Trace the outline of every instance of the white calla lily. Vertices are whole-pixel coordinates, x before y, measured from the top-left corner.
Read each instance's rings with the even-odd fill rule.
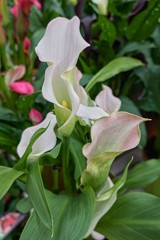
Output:
[[[48,125],[48,127],[44,133],[39,137],[33,145],[31,155],[34,156],[38,156],[50,150],[55,146],[56,142],[56,136],[54,132],[54,128],[57,122],[55,115],[51,114],[53,113],[48,113],[45,119],[39,124],[38,125],[27,128],[22,134],[20,142],[17,148],[18,155],[21,157],[22,157],[25,151],[28,146],[31,139],[31,138],[36,131],[41,128],[46,128]]]
[[[80,20],[76,17],[74,17],[70,20],[63,18],[57,18],[49,23],[47,27],[46,31],[43,37],[37,46],[36,51],[40,60],[45,61],[51,64],[46,70],[44,83],[42,89],[42,93],[45,99],[55,104],[55,110],[56,116],[58,121],[59,129],[62,135],[68,136],[72,131],[76,120],[76,116],[95,120],[108,115],[106,112],[99,107],[88,106],[88,96],[84,89],[80,84],[81,73],[75,66],[79,55],[81,51],[89,45],[82,37],[79,30]]]
[[[43,37],[38,44],[35,50],[39,58],[42,62],[54,63],[54,65],[60,65],[61,67],[61,71],[63,72],[71,69],[75,66],[80,53],[87,47],[90,45],[82,38],[82,37],[79,30],[80,21],[79,21],[78,17],[74,16],[71,20],[61,17],[59,17],[51,21],[48,25],[45,33]]]

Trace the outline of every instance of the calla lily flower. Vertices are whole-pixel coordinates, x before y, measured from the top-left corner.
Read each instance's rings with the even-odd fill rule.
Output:
[[[59,65],[60,71],[62,73],[73,68],[76,64],[80,53],[84,49],[90,45],[82,38],[82,37],[79,30],[80,21],[79,21],[78,17],[74,17],[70,20],[67,19],[62,17],[58,17],[50,22],[47,27],[46,31],[43,37],[38,44],[35,50],[40,60],[40,61],[45,62],[51,63],[55,65]]]
[[[147,119],[131,114],[124,112],[115,112],[111,116],[97,120],[94,124],[91,129],[91,143],[86,144],[83,148],[83,153],[87,160],[87,165],[86,169],[83,174],[81,180],[83,185],[90,184],[95,188],[99,187],[105,180],[108,175],[107,174],[114,159],[123,152],[133,148],[137,146],[140,140],[139,124]]]
[[[20,142],[17,148],[18,155],[21,157],[22,157],[31,139],[31,138],[36,131],[41,128],[46,128],[48,125],[48,127],[44,133],[39,137],[33,145],[32,148],[31,156],[39,156],[44,153],[50,150],[55,146],[56,142],[56,136],[54,132],[54,128],[57,122],[55,115],[51,114],[53,113],[48,113],[45,119],[39,124],[38,125],[27,128],[22,134]]]
[[[76,116],[85,118],[96,119],[102,117],[107,116],[105,111],[98,107],[88,107],[88,97],[84,89],[80,86],[79,82],[81,75],[77,68],[75,66],[79,55],[81,51],[89,45],[82,37],[79,30],[80,20],[76,17],[74,17],[70,20],[63,18],[57,18],[49,23],[47,27],[46,31],[43,37],[37,46],[36,51],[39,58],[42,61],[48,62],[50,66],[46,70],[44,83],[42,89],[42,93],[45,99],[55,104],[55,110],[59,126],[59,130],[62,135],[68,136],[72,131],[76,120]]]
[[[115,112],[116,112],[120,109],[121,103],[120,99],[114,96],[111,88],[107,86],[103,86],[103,90],[98,94],[95,100],[96,104],[100,107],[110,115]]]
[[[15,82],[9,85],[9,86],[13,91],[23,95],[28,95],[34,93],[34,88],[31,83],[28,82],[23,80],[24,81],[21,81]]]

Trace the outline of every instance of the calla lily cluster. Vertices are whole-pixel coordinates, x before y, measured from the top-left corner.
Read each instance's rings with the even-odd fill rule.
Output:
[[[31,127],[25,130],[22,135],[21,140],[18,146],[18,153],[21,158],[23,156],[32,137],[37,130],[41,128],[46,128],[46,130],[33,144],[30,157],[38,157],[54,148],[57,142],[57,133],[63,138],[69,138],[76,126],[76,122],[80,119],[84,120],[84,123],[91,126],[91,142],[85,144],[82,151],[86,159],[86,166],[81,175],[80,180],[79,188],[90,186],[94,190],[97,200],[93,217],[87,236],[92,232],[100,218],[106,213],[116,200],[116,196],[118,189],[108,196],[103,198],[102,203],[99,203],[99,197],[110,189],[115,188],[109,176],[110,167],[114,159],[123,152],[133,148],[138,145],[140,138],[139,124],[146,120],[141,117],[125,112],[120,112],[121,101],[113,95],[112,90],[107,86],[103,86],[103,90],[98,94],[94,101],[91,102],[88,94],[80,84],[80,80],[82,75],[76,66],[79,55],[89,45],[82,37],[79,30],[80,21],[76,16],[70,20],[59,17],[50,22],[47,27],[45,34],[37,45],[36,50],[39,60],[48,64],[45,74],[44,82],[42,88],[43,97],[48,101],[54,104],[54,111],[47,114],[46,118],[39,124]]]

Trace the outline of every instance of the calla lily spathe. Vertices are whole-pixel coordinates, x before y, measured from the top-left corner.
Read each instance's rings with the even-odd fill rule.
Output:
[[[82,37],[79,30],[80,20],[76,17],[74,17],[70,20],[63,18],[59,17],[49,23],[47,27],[46,31],[43,37],[39,43],[36,48],[36,52],[40,60],[43,61],[48,62],[50,66],[46,70],[44,83],[42,89],[42,93],[45,99],[55,104],[55,110],[58,121],[59,126],[59,130],[61,134],[67,136],[72,132],[76,118],[76,116],[84,118],[97,119],[106,116],[108,114],[99,107],[88,107],[88,97],[84,89],[80,86],[79,82],[81,75],[79,71],[75,66],[80,53],[83,49],[89,46],[89,45]]]
[[[116,112],[108,117],[97,120],[94,124],[91,129],[91,143],[87,143],[83,148],[83,153],[87,160],[87,166],[82,176],[81,181],[83,185],[90,184],[95,188],[99,187],[104,182],[107,177],[112,163],[115,158],[122,153],[137,146],[140,140],[139,124],[147,119],[131,114],[124,112]]]
[[[96,104],[100,107],[107,113],[109,114],[107,115],[110,115],[115,112],[118,112],[119,108],[120,110],[121,103],[120,99],[114,96],[111,88],[107,86],[103,85],[103,89],[97,96],[95,100]]]
[[[38,125],[27,128],[22,134],[20,142],[17,148],[18,155],[21,157],[22,157],[31,139],[31,138],[36,131],[41,128],[46,128],[48,125],[48,127],[44,133],[39,137],[33,145],[32,148],[31,156],[39,156],[44,153],[50,150],[55,146],[56,142],[56,136],[54,132],[54,128],[57,122],[55,115],[51,114],[53,113],[48,113],[45,119],[39,124]]]
[[[43,37],[38,44],[35,50],[39,58],[42,62],[54,63],[54,65],[59,65],[61,68],[61,72],[63,72],[71,69],[76,65],[79,55],[83,50],[84,49],[90,45],[82,38],[82,37],[79,30],[80,22],[78,18],[79,17],[74,17],[70,20],[67,19],[62,17],[58,17],[50,22],[47,27],[45,33]]]

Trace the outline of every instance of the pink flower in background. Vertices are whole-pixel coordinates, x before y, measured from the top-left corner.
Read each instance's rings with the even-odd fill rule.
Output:
[[[25,37],[23,41],[23,49],[24,53],[28,54],[29,53],[29,49],[31,45],[31,42],[29,38],[27,37]]]
[[[16,19],[18,16],[19,9],[21,9],[24,14],[27,15],[28,15],[31,10],[31,8],[34,4],[38,9],[41,9],[41,5],[38,0],[18,0],[15,4],[11,10],[11,12]]]
[[[42,120],[43,118],[41,113],[37,110],[33,108],[32,107],[29,113],[29,118],[32,122],[34,126],[35,125],[39,124]]]
[[[13,82],[14,83],[10,84],[10,87],[13,91],[23,95],[28,95],[33,93],[34,92],[34,88],[31,83],[30,83],[26,81],[22,80],[23,81]]]

